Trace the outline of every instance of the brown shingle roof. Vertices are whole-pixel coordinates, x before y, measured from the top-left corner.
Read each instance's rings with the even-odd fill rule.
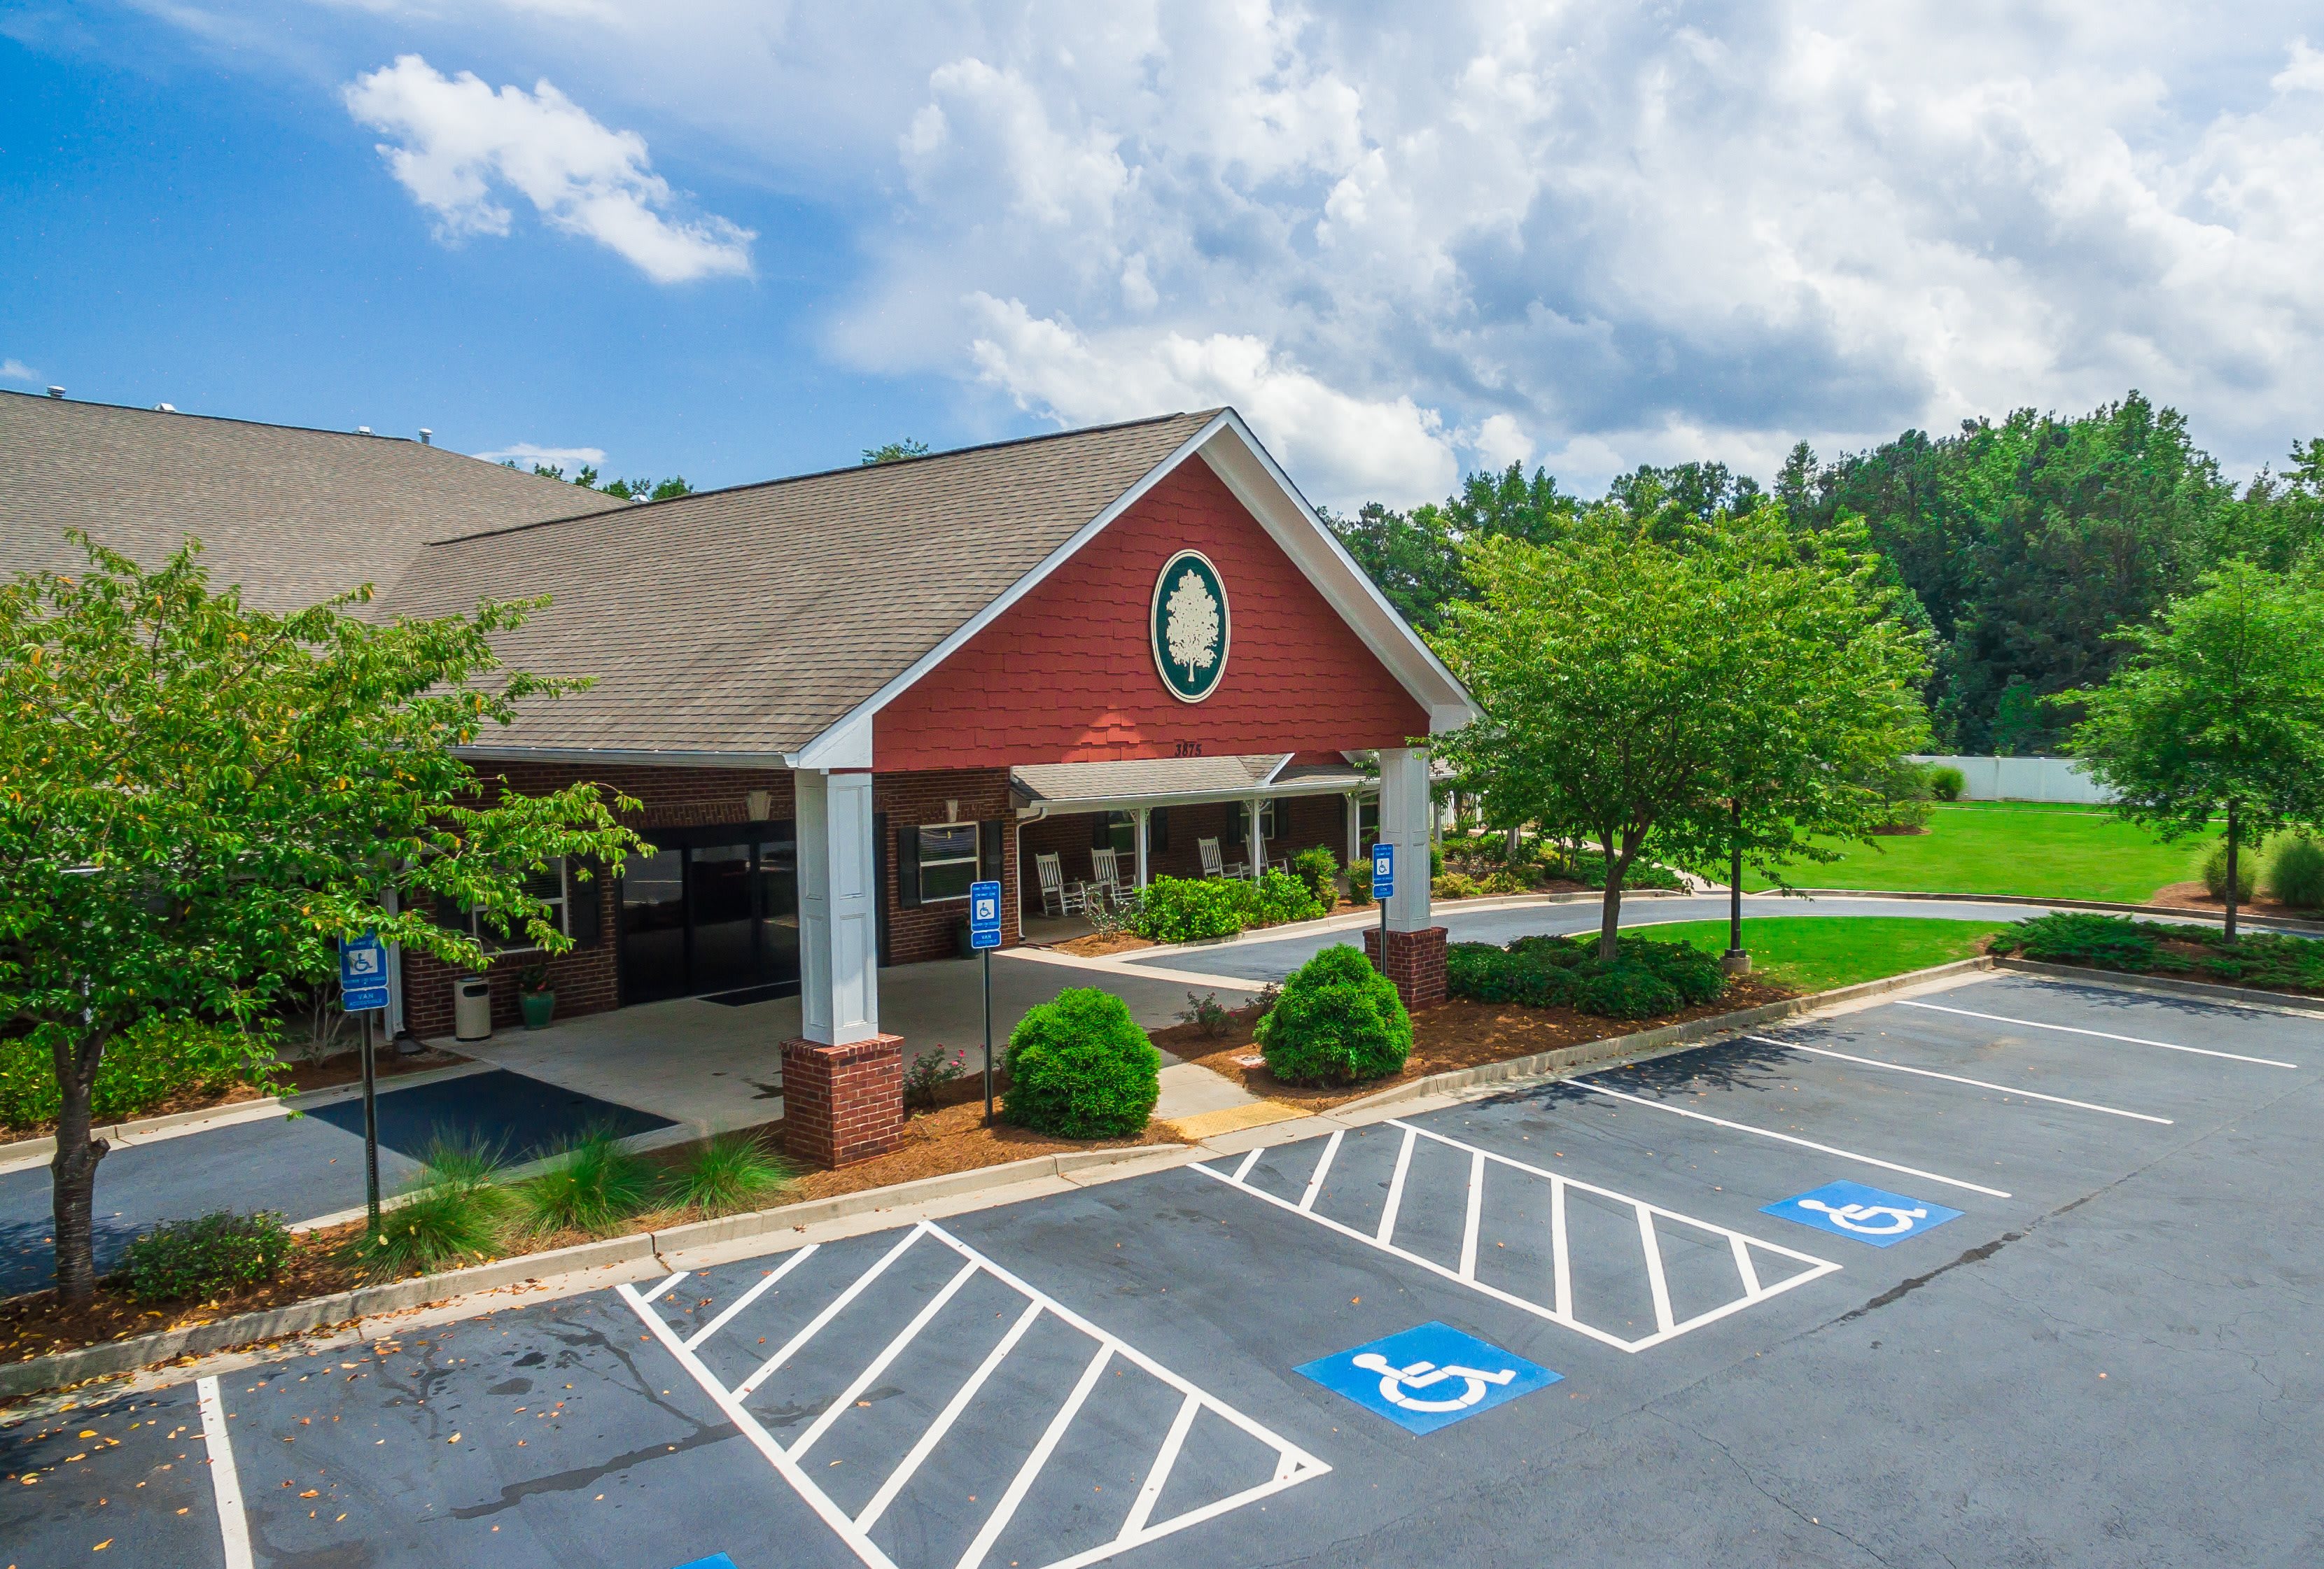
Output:
[[[484,738],[489,747],[764,756],[798,750],[968,621],[1207,425],[1210,413],[1177,415],[753,485],[429,546],[381,604],[383,612],[422,617],[473,609],[480,599],[551,595],[551,606],[496,645],[510,665],[542,674],[595,676],[594,688],[535,708],[513,728]]]
[[[75,570],[87,559],[64,534],[72,527],[149,566],[159,565],[189,533],[200,538],[214,583],[241,583],[247,602],[273,611],[299,608],[369,581],[384,592],[426,542],[493,528],[629,506],[625,501],[413,442],[0,392],[0,576],[31,569]]]

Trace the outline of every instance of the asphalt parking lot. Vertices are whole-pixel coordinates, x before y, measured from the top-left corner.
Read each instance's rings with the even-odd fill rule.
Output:
[[[1268,1147],[1101,1187],[789,1251],[219,1378],[209,1408],[194,1384],[24,1425],[0,1436],[0,1564],[617,1566],[1034,1564],[2292,1564],[2324,1560],[2324,1387],[2313,1333],[2324,1263],[2316,1140],[2324,1022],[1999,976],[1575,1079],[1357,1127],[1278,1124]]]

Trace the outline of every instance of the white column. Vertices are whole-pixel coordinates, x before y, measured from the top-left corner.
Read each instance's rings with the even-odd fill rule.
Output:
[[[1360,797],[1357,792],[1345,792],[1344,796],[1346,826],[1344,864],[1349,867],[1354,867],[1361,854],[1360,837]]]
[[[1430,851],[1434,814],[1430,803],[1428,755],[1424,748],[1385,749],[1379,754],[1381,775],[1379,838],[1394,846],[1396,893],[1388,904],[1387,922],[1390,930],[1412,931],[1430,927]]]
[[[871,773],[802,770],[795,775],[798,892],[801,930],[802,1032],[807,1039],[825,1044],[846,1044],[878,1035],[877,908]]]
[[[1141,891],[1148,885],[1149,879],[1149,837],[1151,807],[1139,807],[1134,810],[1135,837],[1135,886]]]
[[[1253,797],[1249,803],[1249,831],[1246,848],[1250,878],[1256,883],[1263,875],[1263,855],[1264,842],[1261,828],[1260,812],[1262,804],[1259,798]]]

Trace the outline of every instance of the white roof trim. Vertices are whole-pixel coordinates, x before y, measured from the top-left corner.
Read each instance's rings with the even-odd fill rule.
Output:
[[[800,749],[783,757],[797,769],[872,766],[871,718],[1029,593],[1188,458],[1199,454],[1403,686],[1428,711],[1431,732],[1458,728],[1480,713],[1465,689],[1381,594],[1233,408],[1223,409],[996,599]]]

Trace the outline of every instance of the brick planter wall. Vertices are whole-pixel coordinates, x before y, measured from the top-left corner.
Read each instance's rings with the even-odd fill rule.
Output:
[[[794,1037],[782,1043],[785,1146],[794,1158],[818,1168],[834,1169],[883,1154],[899,1145],[904,1120],[901,1095],[901,1036],[881,1035],[836,1047]]]
[[[1387,963],[1382,963],[1380,928],[1371,927],[1365,931],[1365,947],[1368,959],[1394,983],[1408,1011],[1443,1004],[1447,998],[1447,931],[1440,926],[1416,931],[1388,931]]]

